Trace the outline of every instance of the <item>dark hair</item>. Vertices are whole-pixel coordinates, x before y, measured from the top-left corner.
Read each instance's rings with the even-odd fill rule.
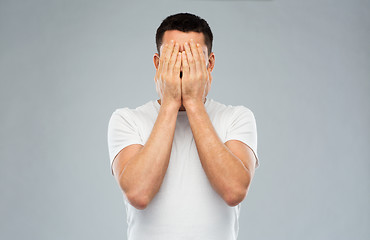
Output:
[[[165,31],[170,30],[178,30],[184,32],[194,32],[203,33],[204,37],[204,40],[208,50],[208,55],[210,55],[212,51],[212,47],[213,35],[211,30],[207,22],[203,19],[193,14],[189,13],[180,13],[171,15],[164,19],[158,28],[156,32],[156,45],[158,53],[160,53],[160,49]]]

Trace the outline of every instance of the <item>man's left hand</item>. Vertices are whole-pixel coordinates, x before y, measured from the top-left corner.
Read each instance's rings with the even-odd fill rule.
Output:
[[[209,74],[206,65],[206,60],[200,44],[196,44],[191,38],[190,43],[185,42],[184,46],[185,50],[181,55],[183,77],[182,75],[182,85],[181,90],[183,104],[186,108],[186,105],[191,103],[198,102],[204,103],[207,92],[208,86],[210,84],[209,79]]]

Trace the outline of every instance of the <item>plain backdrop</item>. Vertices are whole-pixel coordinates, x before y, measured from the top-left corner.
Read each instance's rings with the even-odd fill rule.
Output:
[[[122,193],[110,171],[107,141],[107,129],[110,116],[116,108],[127,107],[134,108],[158,97],[155,90],[153,56],[156,51],[155,32],[162,20],[169,15],[180,12],[194,13],[207,20],[214,34],[215,65],[211,90],[208,97],[228,105],[243,105],[251,109],[255,115],[258,132],[258,152],[261,165],[256,171],[250,190],[241,207],[239,239],[244,240],[369,239],[370,233],[370,47],[370,2],[365,0],[255,1],[123,1],[1,0],[0,5],[0,132],[0,239],[74,240],[81,239],[126,239],[126,216]]]

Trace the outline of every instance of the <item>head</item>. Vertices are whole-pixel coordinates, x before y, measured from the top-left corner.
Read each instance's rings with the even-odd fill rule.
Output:
[[[164,19],[158,28],[156,32],[156,46],[158,52],[154,54],[154,64],[157,70],[159,65],[159,59],[161,54],[162,46],[172,40],[180,44],[180,51],[184,51],[184,43],[190,41],[190,39],[194,39],[195,42],[201,44],[207,63],[207,68],[209,75],[210,83],[212,80],[211,72],[214,67],[215,57],[212,51],[213,34],[207,22],[203,19],[195,15],[188,13],[180,13],[171,15]]]
[[[160,49],[164,42],[163,39],[166,31],[177,30],[185,33],[192,32],[200,33],[203,37],[203,43],[207,48],[207,53],[210,57],[212,50],[213,34],[207,22],[203,19],[198,16],[188,13],[179,13],[169,16],[163,20],[161,24],[158,28],[156,32],[156,45],[158,53],[160,54]]]

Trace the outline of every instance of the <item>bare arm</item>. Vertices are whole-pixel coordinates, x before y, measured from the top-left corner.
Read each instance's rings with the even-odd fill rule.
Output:
[[[178,112],[181,105],[181,84],[180,77],[181,55],[179,55],[179,45],[172,43],[164,46],[155,77],[157,89],[161,98],[161,106],[157,118],[150,135],[144,146],[138,144],[130,145],[125,148],[117,155],[118,161],[113,162],[115,175],[120,186],[125,193],[130,203],[135,207],[139,209],[144,209],[152,200],[159,190],[168,167],[172,146]]]
[[[139,209],[144,209],[154,197],[159,190],[168,167],[172,146],[177,116],[178,108],[173,105],[162,105],[151,133],[147,141],[144,146],[140,145],[136,146],[132,145],[127,147],[117,155],[118,161],[114,161],[114,171],[121,188],[125,193],[128,199],[132,205]]]
[[[251,149],[245,144],[237,140],[228,141],[225,145],[218,136],[207,113],[204,104],[204,100],[207,93],[207,86],[211,80],[210,68],[206,67],[205,57],[200,44],[196,45],[194,41],[190,39],[190,44],[185,42],[185,50],[182,54],[183,73],[182,84],[182,92],[183,104],[186,109],[190,125],[195,141],[202,166],[212,186],[228,205],[234,206],[240,203],[246,195],[249,186],[252,180],[254,172],[254,164],[255,160]]]
[[[203,103],[201,102],[194,103],[186,105],[187,113],[192,131],[195,141],[202,166],[211,184],[216,191],[224,200],[228,205],[233,206],[237,205],[244,199],[246,195],[254,174],[255,160],[253,153],[246,144],[235,140],[231,140],[224,144],[218,136],[210,120]]]

